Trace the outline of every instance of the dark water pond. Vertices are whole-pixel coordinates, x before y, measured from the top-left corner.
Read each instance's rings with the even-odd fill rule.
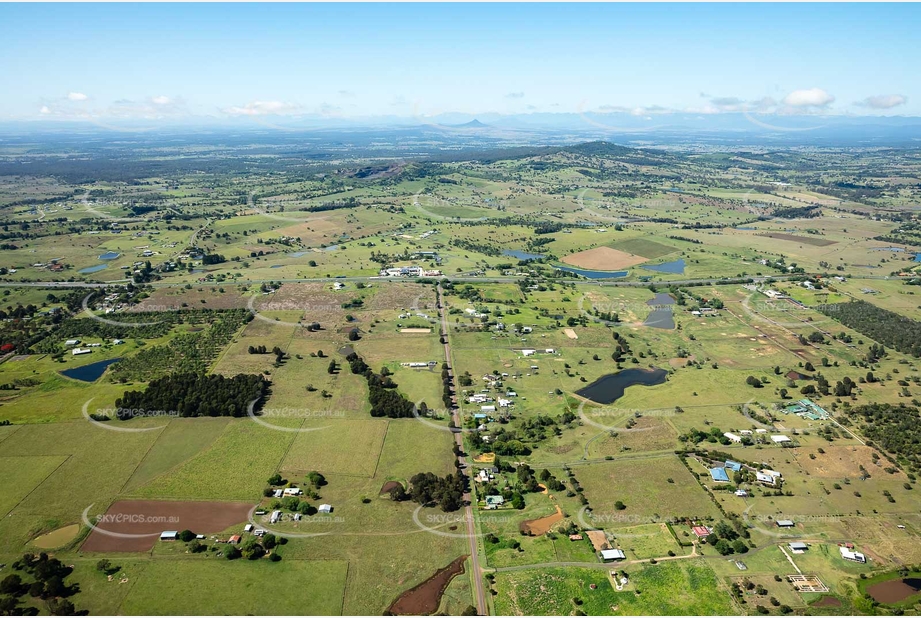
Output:
[[[599,271],[587,270],[569,267],[559,266],[555,266],[556,269],[580,275],[590,279],[601,279],[626,277],[629,273],[626,271]]]
[[[119,257],[121,253],[110,251],[102,254],[97,259],[104,260],[113,260]]]
[[[649,327],[664,329],[674,329],[675,325],[672,307],[676,301],[672,296],[666,293],[656,293],[655,297],[645,303],[655,308],[647,317],[643,324]]]
[[[96,362],[91,364],[62,371],[61,373],[65,376],[74,379],[86,382],[94,382],[102,376],[108,366],[120,360],[120,358],[116,358]]]
[[[576,392],[580,396],[601,404],[610,404],[623,396],[627,387],[635,385],[652,386],[665,383],[667,374],[666,370],[658,368],[650,369],[630,368],[602,377]]]
[[[898,603],[915,595],[921,591],[921,578],[913,577],[889,580],[872,585],[867,588],[867,593],[875,600],[880,603]]]

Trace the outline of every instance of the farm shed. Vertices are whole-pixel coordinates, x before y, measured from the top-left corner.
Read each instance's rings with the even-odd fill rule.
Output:
[[[178,539],[179,531],[162,531],[159,538],[162,541],[174,541]]]
[[[626,558],[625,554],[622,550],[618,549],[607,549],[605,550],[601,550],[600,554],[602,561],[607,562],[619,560],[623,560]]]

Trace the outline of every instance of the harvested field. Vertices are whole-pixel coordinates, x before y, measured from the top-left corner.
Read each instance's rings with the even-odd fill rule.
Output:
[[[558,505],[556,505],[556,512],[548,516],[532,520],[522,521],[519,527],[521,531],[533,536],[539,536],[545,534],[551,530],[553,525],[564,519],[562,511]]]
[[[228,287],[228,291],[221,293],[218,288],[208,286],[201,289],[195,288],[188,290],[180,288],[161,288],[153,290],[150,296],[130,308],[128,312],[165,311],[179,310],[184,308],[193,309],[222,309],[247,308],[247,299],[239,294],[236,288]]]
[[[137,552],[150,550],[157,541],[160,533],[165,530],[180,530],[188,529],[198,534],[218,533],[245,522],[253,505],[249,503],[228,502],[159,501],[153,500],[122,500],[112,504],[106,512],[95,524],[95,528],[81,547],[81,551],[100,552]],[[127,536],[111,536],[104,533],[110,532]]]
[[[399,331],[402,333],[414,333],[421,334],[426,333],[424,334],[431,333],[432,329],[428,328],[404,328]]]
[[[442,596],[445,590],[455,576],[464,573],[464,564],[468,556],[464,555],[459,557],[420,584],[400,595],[390,606],[387,610],[394,615],[419,615],[432,614],[438,610]]]
[[[801,236],[785,233],[774,232],[772,233],[757,234],[757,235],[775,239],[797,242],[804,244],[821,247],[837,244],[837,241],[830,240],[814,237]]]
[[[582,251],[563,257],[562,261],[567,264],[590,270],[603,270],[616,271],[645,262],[647,258],[608,247],[598,247],[593,249]]]
[[[71,524],[41,535],[32,540],[31,544],[41,549],[55,549],[63,546],[75,539],[80,531],[80,524]]]
[[[872,475],[879,475],[889,479],[902,481],[906,478],[904,472],[900,471],[890,475],[882,470],[890,464],[881,457],[876,464],[871,456],[875,451],[870,447],[859,445],[852,446],[829,446],[823,447],[824,453],[818,453],[816,449],[809,449],[805,450],[806,457],[801,458],[800,465],[811,475],[826,478],[838,479],[848,477],[857,477],[861,475],[860,466],[864,467]],[[815,454],[815,459],[808,458],[808,454]]]

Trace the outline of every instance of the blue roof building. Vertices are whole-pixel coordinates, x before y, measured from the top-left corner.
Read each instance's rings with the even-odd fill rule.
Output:
[[[729,469],[733,471],[740,471],[742,467],[740,463],[730,460],[725,460],[725,468]]]
[[[724,467],[717,467],[710,469],[710,473],[713,480],[719,482],[729,482],[729,477]]]

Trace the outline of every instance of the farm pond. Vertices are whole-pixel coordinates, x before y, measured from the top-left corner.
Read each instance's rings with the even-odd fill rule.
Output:
[[[603,376],[582,389],[578,390],[575,394],[600,404],[610,404],[623,396],[627,387],[635,385],[652,386],[665,383],[667,374],[666,370],[659,368],[649,369],[631,368]]]
[[[109,365],[113,364],[122,359],[118,358],[114,358],[100,361],[79,367],[61,371],[62,375],[74,379],[86,382],[94,382],[101,377]]]

